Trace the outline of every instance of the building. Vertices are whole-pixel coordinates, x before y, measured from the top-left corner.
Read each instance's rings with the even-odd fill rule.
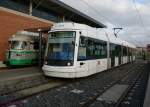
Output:
[[[0,55],[0,61],[4,61],[5,59],[5,52],[8,47],[8,39],[11,35],[15,33],[19,30],[29,29],[48,28],[52,26],[54,24],[52,23],[68,20],[66,21],[71,21],[79,23],[83,23],[87,24],[91,26],[98,27],[106,27],[106,26],[92,18],[86,15],[78,10],[76,10],[69,6],[58,0],[0,0],[0,50],[1,48]]]
[[[147,52],[149,52],[150,54],[150,44],[147,44]]]

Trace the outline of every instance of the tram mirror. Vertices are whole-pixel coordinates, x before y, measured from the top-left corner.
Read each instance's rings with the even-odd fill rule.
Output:
[[[81,35],[82,33],[80,30],[79,34]]]
[[[75,44],[75,42],[73,40],[72,43],[73,47]]]
[[[85,44],[86,40],[85,37],[81,36],[80,40],[81,44]]]

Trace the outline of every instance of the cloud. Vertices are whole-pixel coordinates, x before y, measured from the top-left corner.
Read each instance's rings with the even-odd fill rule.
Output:
[[[150,43],[150,31],[149,33],[150,27],[150,11],[149,13],[150,7],[150,1],[148,0],[134,0],[137,2],[134,5],[132,0],[60,0],[67,4],[71,6],[76,9],[77,9],[86,14],[92,17],[108,26],[109,29],[112,29],[112,27],[123,27],[123,31],[121,32],[120,33],[120,37],[126,40],[137,44],[140,46],[146,46],[147,43]],[[136,10],[135,5],[139,11],[140,15],[138,14]],[[142,22],[141,20],[142,18]],[[144,27],[143,25],[144,23]]]

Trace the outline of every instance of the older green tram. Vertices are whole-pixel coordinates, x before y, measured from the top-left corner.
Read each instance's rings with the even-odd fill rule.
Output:
[[[6,53],[6,61],[5,61],[8,66],[22,66],[33,65],[38,63],[38,54],[39,50],[38,39],[38,34],[36,33],[24,31],[20,31],[18,32],[9,39],[9,48]]]

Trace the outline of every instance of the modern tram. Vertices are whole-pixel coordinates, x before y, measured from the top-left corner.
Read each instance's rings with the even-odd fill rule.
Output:
[[[36,33],[25,31],[18,31],[16,34],[12,35],[13,36],[9,39],[8,43],[9,41],[9,48],[6,53],[6,60],[5,62],[7,66],[22,66],[33,65],[38,63],[38,56],[39,48],[38,37],[38,33]]]
[[[119,66],[126,63],[131,62],[135,60],[135,54],[136,47],[132,44],[122,40],[121,39],[109,34],[103,29],[98,29],[82,24],[75,23],[71,22],[64,22],[62,23],[56,23],[49,32],[48,40],[47,45],[45,57],[44,64],[42,68],[46,76],[56,77],[67,78],[74,78],[85,77],[114,67]]]

